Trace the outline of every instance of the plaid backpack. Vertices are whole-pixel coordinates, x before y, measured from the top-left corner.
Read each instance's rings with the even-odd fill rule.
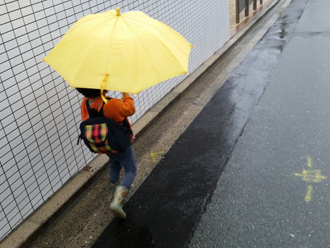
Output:
[[[80,124],[80,128],[81,134],[79,135],[77,144],[77,146],[82,138],[85,143],[90,150],[95,153],[111,153],[112,151],[116,151],[120,152],[126,150],[129,146],[131,142],[131,135],[133,135],[132,131],[129,126],[127,118],[125,118],[122,125],[108,118],[104,117],[103,110],[104,102],[101,109],[99,112],[95,109],[91,109],[89,103],[89,99],[86,102],[87,111],[88,109],[89,118]]]

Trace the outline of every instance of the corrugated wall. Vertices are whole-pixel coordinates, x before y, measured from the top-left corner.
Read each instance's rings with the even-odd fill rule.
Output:
[[[1,25],[0,56],[1,69],[0,100],[1,111],[0,136],[0,198],[1,202],[0,215],[0,240],[52,195],[81,169],[93,159],[93,155],[82,145],[76,146],[80,120],[80,106],[81,96],[74,89],[70,90],[66,83],[57,72],[41,61],[60,39],[74,22],[85,15],[102,12],[119,6],[124,10],[140,10],[172,27],[184,36],[195,47],[190,54],[189,73],[193,72],[229,39],[229,19],[228,0],[210,0],[206,1],[192,0],[127,0],[123,1],[85,0],[0,0],[0,21]],[[132,124],[136,121],[173,88],[186,77],[180,76],[157,85],[137,95],[134,99],[137,111],[131,119]],[[119,97],[121,93],[109,92],[112,97]]]

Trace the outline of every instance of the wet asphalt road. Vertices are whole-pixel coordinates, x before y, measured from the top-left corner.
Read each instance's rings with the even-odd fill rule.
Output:
[[[278,33],[283,33],[282,53],[269,79],[269,83],[242,133],[221,176],[211,201],[197,228],[190,247],[330,247],[330,194],[329,189],[330,165],[330,69],[330,1],[321,0],[299,1],[292,2],[274,25],[246,59],[244,65],[254,56],[258,58],[263,51],[270,51]],[[230,78],[236,82],[244,72],[244,68],[240,67]]]
[[[328,177],[330,177],[329,161],[330,111],[330,69],[330,14],[330,4],[325,0],[293,0],[278,20],[270,29],[175,143],[123,208],[129,214],[126,220],[113,219],[92,247],[328,247],[330,243],[330,226]]]

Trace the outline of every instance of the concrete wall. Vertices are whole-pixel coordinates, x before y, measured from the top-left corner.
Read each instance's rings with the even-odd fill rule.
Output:
[[[207,1],[191,0],[123,0],[73,0],[0,0],[0,61],[1,65],[0,104],[1,108],[0,137],[0,240],[4,237],[93,159],[93,155],[82,145],[76,146],[80,120],[80,106],[81,96],[74,90],[70,90],[68,85],[57,72],[41,61],[60,39],[74,22],[87,14],[103,12],[118,6],[125,10],[140,10],[172,27],[184,36],[195,47],[190,54],[189,73],[193,72],[229,39],[229,17],[228,0],[211,0]],[[134,97],[137,113],[130,119],[133,124],[173,88],[179,84],[186,76],[180,76],[154,86]],[[120,93],[111,91],[110,96],[118,97]]]

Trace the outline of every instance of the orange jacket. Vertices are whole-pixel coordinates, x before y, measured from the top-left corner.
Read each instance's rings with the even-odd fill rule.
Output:
[[[104,117],[110,118],[111,119],[121,124],[124,119],[129,116],[133,115],[135,112],[135,108],[133,100],[130,96],[126,96],[123,100],[123,101],[120,99],[114,98],[110,100],[105,105],[103,102],[102,98],[100,97],[93,102],[90,107],[95,109],[100,110],[103,104],[104,104],[103,110]],[[84,121],[88,119],[88,111],[86,105],[86,100],[89,98],[85,97],[84,97],[81,104],[81,112],[82,120]],[[131,126],[129,122],[130,128]]]

